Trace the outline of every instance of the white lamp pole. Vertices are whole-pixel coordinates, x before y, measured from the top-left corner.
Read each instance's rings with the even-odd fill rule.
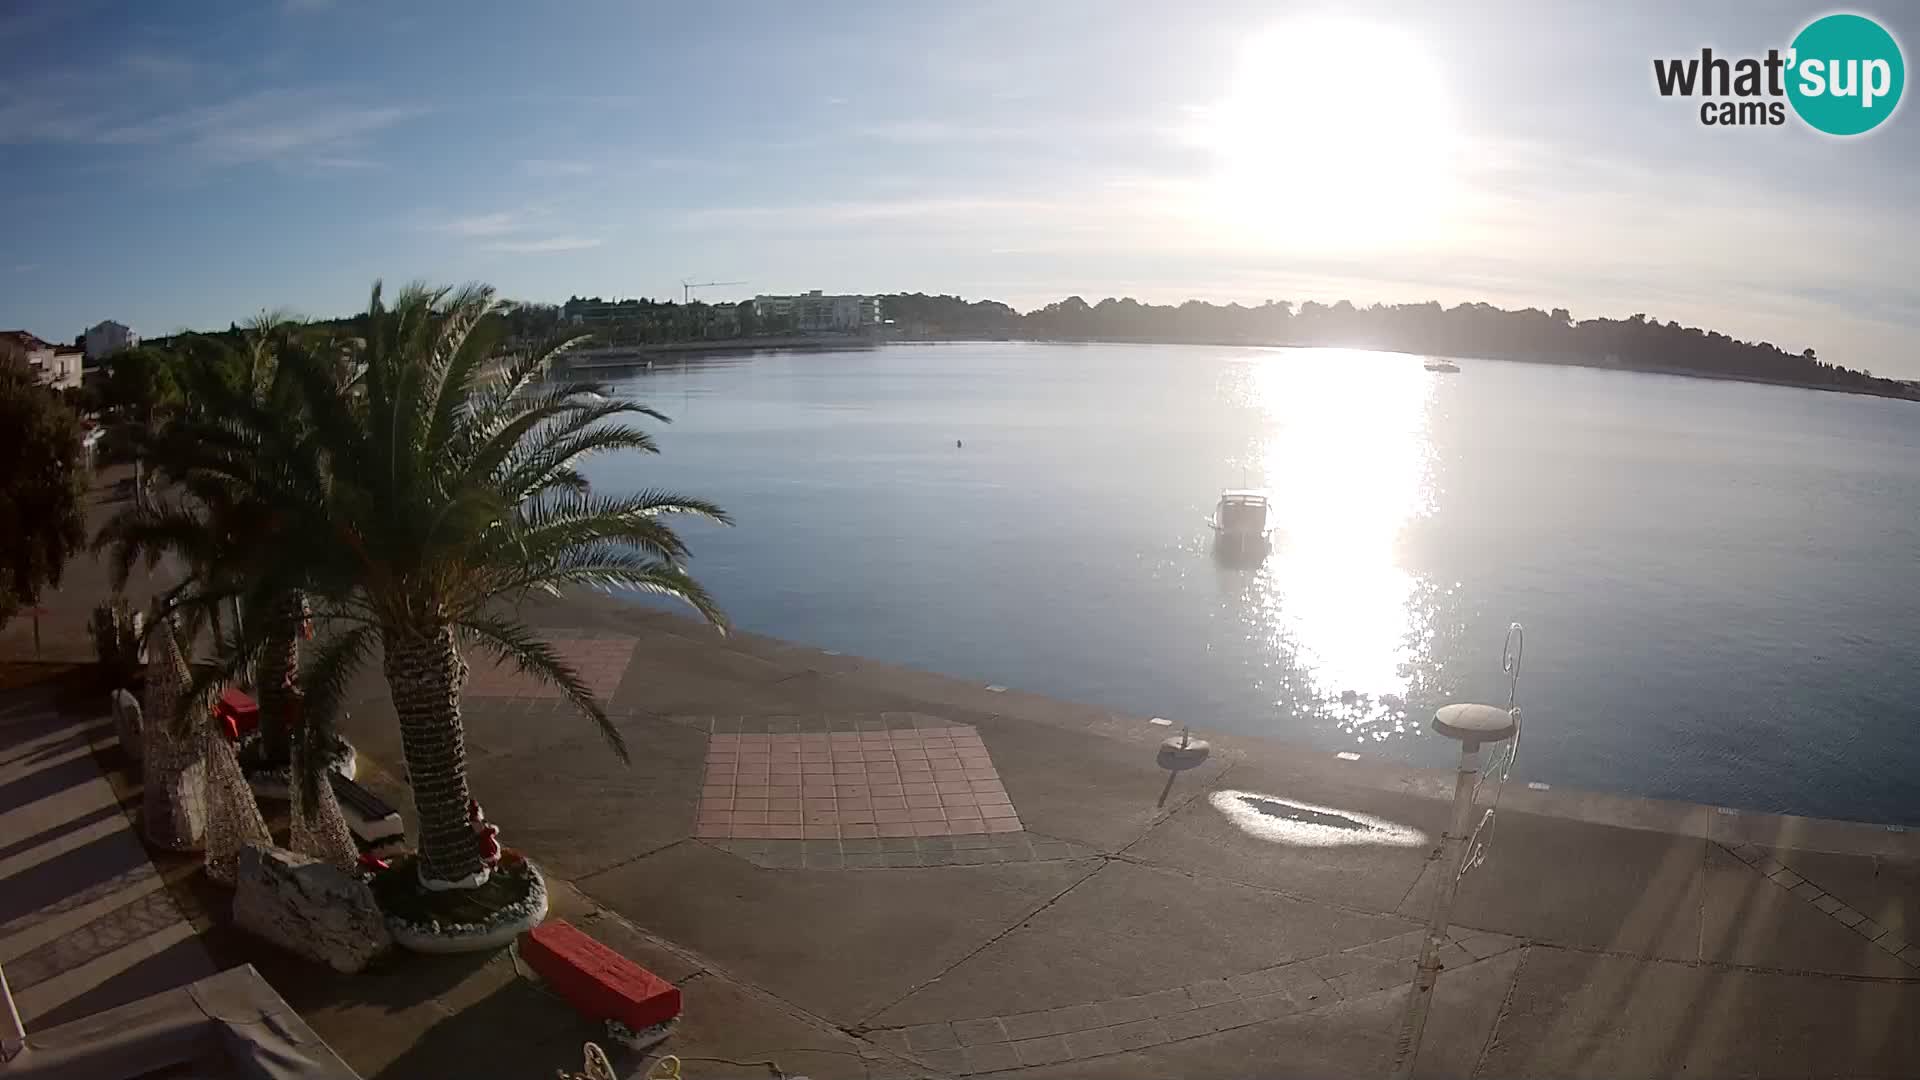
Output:
[[[1450,826],[1442,840],[1442,878],[1438,881],[1397,1048],[1393,1080],[1411,1080],[1440,971],[1440,951],[1445,942],[1458,884],[1464,872],[1473,828],[1472,815],[1480,768],[1480,748],[1486,744],[1497,744],[1516,737],[1521,713],[1516,703],[1522,629],[1517,622],[1510,627],[1503,657],[1503,669],[1513,676],[1508,708],[1477,704],[1451,704],[1437,710],[1432,729],[1461,743]]]
[[[5,980],[4,971],[0,969],[0,1062],[10,1062],[24,1050],[25,1032],[9,988]]]

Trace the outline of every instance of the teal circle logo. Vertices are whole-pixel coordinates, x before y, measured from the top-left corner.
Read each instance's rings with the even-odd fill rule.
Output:
[[[1832,14],[1816,20],[1804,27],[1791,43],[1787,94],[1796,113],[1814,129],[1840,137],[1860,134],[1875,128],[1896,110],[1904,85],[1904,60],[1898,44],[1889,32],[1871,19],[1855,14]]]

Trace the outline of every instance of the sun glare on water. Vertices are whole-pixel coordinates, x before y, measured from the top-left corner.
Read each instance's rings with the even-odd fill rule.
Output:
[[[1296,20],[1273,26],[1249,41],[1240,55],[1230,91],[1219,105],[1202,111],[1198,140],[1215,153],[1217,170],[1201,209],[1216,225],[1237,238],[1271,246],[1349,249],[1410,240],[1433,230],[1451,206],[1456,132],[1443,74],[1421,43],[1391,27],[1351,19]]]

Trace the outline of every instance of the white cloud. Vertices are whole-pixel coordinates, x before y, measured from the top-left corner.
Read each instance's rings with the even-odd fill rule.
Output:
[[[600,247],[604,242],[604,238],[573,235],[560,235],[541,239],[493,241],[480,246],[483,251],[511,254],[538,254],[576,251]]]
[[[366,137],[421,114],[421,109],[387,105],[373,106],[331,101],[309,92],[272,90],[215,104],[185,108],[106,128],[95,133],[90,140],[111,145],[165,146],[203,164],[224,165],[327,156],[345,156],[340,151],[353,147]]]
[[[522,231],[530,226],[524,213],[507,211],[475,215],[454,219],[434,227],[439,231],[456,237],[475,238],[507,235]]]
[[[555,178],[588,175],[594,171],[591,164],[583,160],[565,159],[527,159],[520,162],[520,168],[529,175],[542,178]]]

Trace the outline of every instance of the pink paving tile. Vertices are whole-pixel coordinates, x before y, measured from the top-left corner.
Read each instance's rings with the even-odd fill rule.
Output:
[[[635,638],[589,639],[554,637],[547,641],[563,661],[573,666],[597,697],[607,701],[613,696],[632,657],[636,642]],[[477,697],[516,697],[559,700],[563,695],[561,690],[520,673],[516,666],[481,661],[470,666],[464,692]]]
[[[717,746],[723,746],[737,744],[741,741],[742,737],[739,733],[716,733],[709,736],[710,745]]]
[[[715,735],[709,740],[701,798],[696,805],[696,837],[810,839],[972,835],[1021,831],[1023,827],[978,732],[965,727],[897,731]]]

